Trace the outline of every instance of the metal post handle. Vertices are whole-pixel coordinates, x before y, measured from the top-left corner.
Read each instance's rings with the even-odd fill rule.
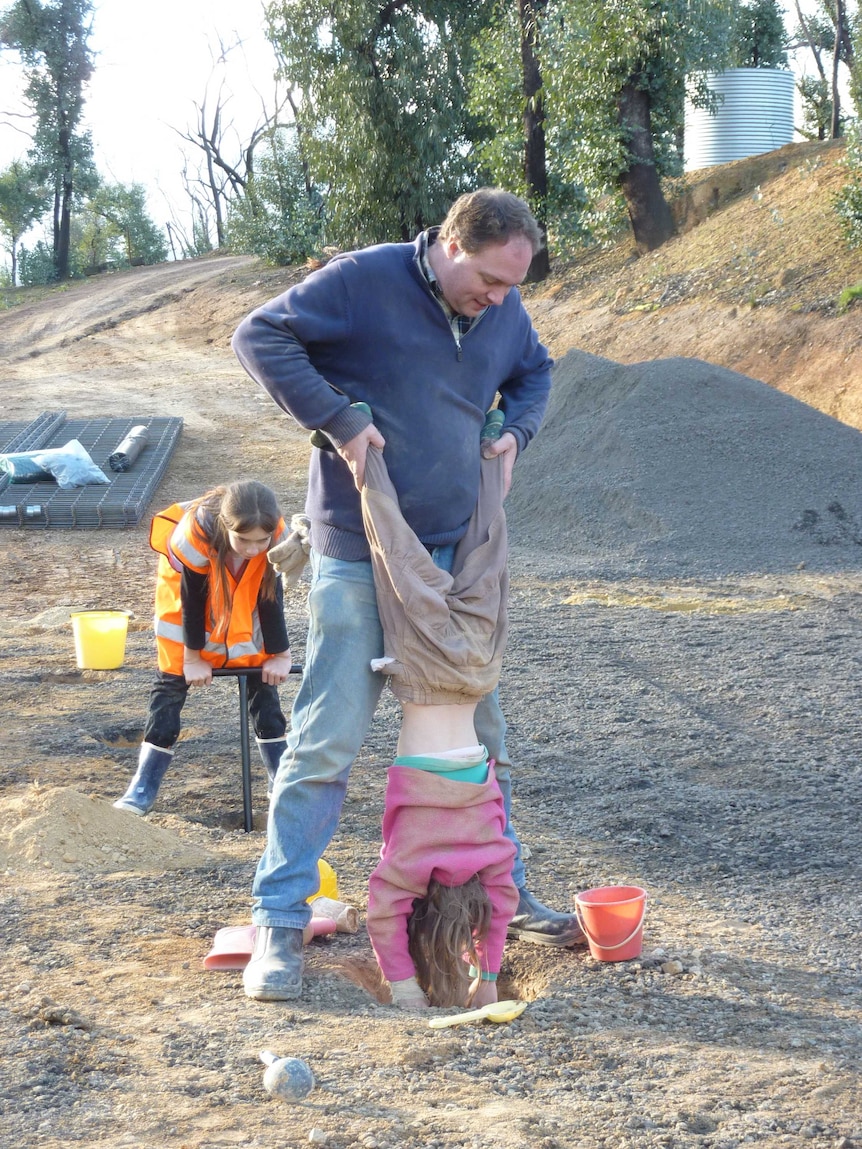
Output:
[[[262,667],[225,667],[212,669],[213,677],[231,676],[236,677],[238,681],[240,704],[240,727],[244,828],[247,833],[253,830],[252,790],[248,712],[248,676],[261,676]],[[292,664],[289,674],[302,674],[303,667],[298,664]]]

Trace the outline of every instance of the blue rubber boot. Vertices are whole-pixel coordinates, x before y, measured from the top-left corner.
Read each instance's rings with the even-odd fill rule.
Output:
[[[125,810],[139,816],[147,815],[154,806],[160,785],[173,757],[173,750],[169,750],[144,742],[140,748],[137,771],[133,777],[125,794],[113,804],[115,808]]]
[[[267,792],[271,796],[275,779],[281,759],[287,744],[285,737],[274,739],[264,739],[256,738],[257,747],[261,758],[266,769],[268,779]]]

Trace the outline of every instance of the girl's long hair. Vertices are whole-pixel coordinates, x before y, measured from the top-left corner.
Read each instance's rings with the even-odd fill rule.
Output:
[[[226,572],[226,560],[230,551],[229,532],[242,534],[258,528],[273,535],[282,517],[274,492],[262,483],[252,480],[244,480],[214,488],[193,502],[189,509],[193,514],[193,531],[197,541],[212,552],[216,584],[210,588],[216,627],[229,617],[232,601],[230,586]],[[267,562],[260,590],[260,597],[270,601],[275,599],[278,574]]]
[[[443,885],[432,878],[427,894],[413,903],[413,910],[408,921],[408,948],[416,970],[416,977],[432,1006],[447,1007],[464,1006],[470,988],[467,961],[478,969],[482,969],[481,944],[487,937],[491,922],[492,908],[486,891],[475,874],[466,884],[453,887]]]

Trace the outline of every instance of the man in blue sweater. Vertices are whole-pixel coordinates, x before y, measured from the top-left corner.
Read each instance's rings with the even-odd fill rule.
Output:
[[[292,714],[292,726],[272,794],[265,849],[254,882],[255,951],[244,972],[245,993],[259,1000],[288,1000],[301,993],[302,931],[312,912],[305,900],[318,886],[317,864],[337,827],[352,762],[359,751],[378,702],[383,680],[369,665],[383,654],[383,639],[359,497],[368,445],[382,448],[404,518],[442,568],[450,569],[455,547],[477,503],[480,466],[479,442],[485,416],[498,394],[505,425],[491,452],[504,455],[508,486],[515,460],[539,429],[549,398],[551,360],[540,343],[517,290],[543,240],[538,225],[523,200],[499,189],[485,188],[458,198],[441,226],[420,234],[414,243],[385,244],[341,255],[247,317],[235,332],[232,347],[245,370],[303,427],[322,430],[335,449],[312,451],[306,512],[311,521],[311,583],[305,669]],[[509,935],[559,948],[584,942],[575,917],[547,909],[526,888],[519,843],[510,821],[506,832],[518,849],[512,875],[521,896]],[[482,700],[476,714],[476,734],[493,758],[508,817],[512,799],[505,723],[495,693]]]

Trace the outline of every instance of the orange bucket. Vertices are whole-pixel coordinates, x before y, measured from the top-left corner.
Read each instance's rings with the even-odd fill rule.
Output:
[[[630,960],[639,956],[642,950],[644,921],[646,906],[646,890],[637,886],[608,886],[588,890],[575,896],[575,907],[578,920],[587,938],[591,955],[595,960],[612,962]]]

